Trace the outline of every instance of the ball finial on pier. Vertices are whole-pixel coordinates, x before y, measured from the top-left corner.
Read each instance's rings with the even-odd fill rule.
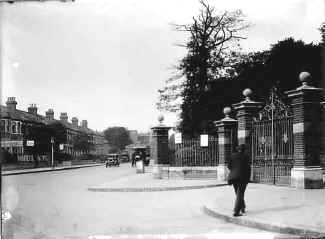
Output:
[[[158,120],[161,125],[164,120],[164,116],[162,114],[158,116]]]
[[[252,90],[248,88],[246,88],[243,92],[243,94],[245,97],[248,102],[250,99],[251,93],[252,95]]]
[[[301,72],[299,75],[299,79],[302,83],[303,86],[307,86],[310,81],[311,77],[311,74],[309,72],[303,71],[305,72]]]
[[[225,107],[223,111],[223,113],[224,113],[226,118],[229,117],[229,116],[231,112],[231,108],[229,107]]]

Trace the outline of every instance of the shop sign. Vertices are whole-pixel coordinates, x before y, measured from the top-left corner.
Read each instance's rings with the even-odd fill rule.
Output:
[[[27,140],[26,142],[26,146],[33,147],[34,145],[34,140]]]
[[[182,134],[180,133],[175,133],[175,144],[181,144],[182,142]]]

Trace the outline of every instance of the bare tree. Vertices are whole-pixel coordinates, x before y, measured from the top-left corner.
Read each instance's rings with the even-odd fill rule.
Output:
[[[166,86],[159,90],[159,101],[157,104],[158,109],[173,112],[181,109],[181,120],[186,122],[186,116],[196,121],[194,114],[199,113],[195,109],[201,107],[195,106],[201,102],[201,97],[208,88],[209,82],[233,73],[232,66],[233,62],[241,55],[238,53],[240,40],[245,38],[240,33],[250,25],[245,22],[243,14],[240,10],[232,11],[225,11],[218,14],[216,9],[203,0],[200,0],[201,8],[198,16],[192,18],[191,24],[173,24],[175,30],[187,33],[189,38],[186,44],[179,45],[187,49],[187,55],[179,61],[179,63],[175,66],[176,72],[173,76],[166,81]]]

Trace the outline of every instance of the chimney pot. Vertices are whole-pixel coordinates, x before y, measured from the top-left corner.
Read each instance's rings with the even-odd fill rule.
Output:
[[[81,127],[86,128],[88,128],[88,124],[87,120],[82,120],[81,123]]]
[[[63,121],[67,122],[68,120],[68,116],[66,112],[61,112],[60,116],[60,120]]]
[[[15,97],[8,97],[6,104],[9,109],[12,110],[16,110],[17,100],[16,102]]]
[[[33,103],[29,105],[31,106],[28,107],[28,113],[30,113],[34,115],[37,115],[37,109],[38,109],[36,105],[36,104]]]
[[[48,111],[46,111],[46,118],[49,120],[54,120],[54,113],[53,109],[48,109]]]
[[[77,117],[73,117],[72,120],[72,124],[77,127],[78,127],[78,118]]]

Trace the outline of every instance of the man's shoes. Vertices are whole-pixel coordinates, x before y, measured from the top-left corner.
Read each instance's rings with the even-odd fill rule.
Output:
[[[236,217],[241,216],[241,214],[237,212],[236,212],[232,214],[234,215],[232,216]]]

